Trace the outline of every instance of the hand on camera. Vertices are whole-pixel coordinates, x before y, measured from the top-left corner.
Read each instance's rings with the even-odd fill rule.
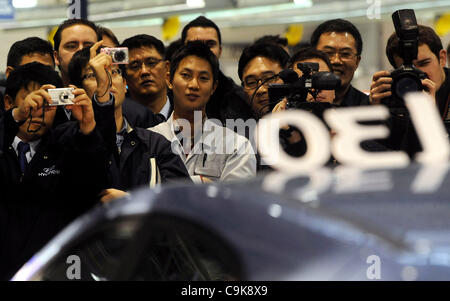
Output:
[[[424,88],[424,91],[432,97],[434,101],[434,102],[432,103],[437,104],[435,96],[436,94],[436,84],[431,80],[427,78],[422,80],[421,81]]]
[[[13,110],[13,116],[16,121],[24,121],[29,118],[31,109],[31,116],[35,117],[42,116],[42,109],[49,110],[56,110],[56,107],[52,107],[46,106],[46,103],[52,103],[51,98],[47,91],[49,89],[54,89],[55,86],[48,84],[40,87],[40,89],[34,91],[27,95],[23,102],[18,107]]]
[[[79,121],[80,130],[84,135],[88,135],[95,129],[96,123],[94,117],[94,113],[91,100],[86,93],[84,89],[78,88],[73,85],[68,86],[74,88],[73,93],[75,97],[72,101],[73,101],[74,105],[69,105],[65,107],[71,111],[74,118]]]
[[[370,93],[369,98],[371,104],[380,104],[383,99],[392,96],[391,89],[392,79],[390,76],[390,72],[386,71],[378,71],[373,76],[372,83],[370,89]]]
[[[97,54],[97,51],[100,46],[102,46],[103,40],[101,40],[93,45],[90,49],[90,59],[89,64],[95,76],[97,83],[97,87],[96,92],[97,100],[102,103],[109,101],[110,99],[109,91],[111,82],[110,75],[107,73],[111,74],[111,68],[112,60],[111,56],[105,53],[101,53]]]

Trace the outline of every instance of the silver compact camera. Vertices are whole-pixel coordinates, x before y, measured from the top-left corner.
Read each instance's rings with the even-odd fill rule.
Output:
[[[110,55],[112,59],[113,64],[128,64],[129,59],[128,52],[128,48],[126,47],[119,47],[117,48],[101,48],[101,52]]]
[[[59,88],[55,89],[48,89],[48,92],[52,100],[52,103],[47,104],[50,106],[59,106],[70,105],[74,104],[72,100],[76,97],[73,93],[74,88]]]

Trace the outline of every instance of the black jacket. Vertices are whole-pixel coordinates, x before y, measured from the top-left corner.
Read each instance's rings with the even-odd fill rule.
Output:
[[[190,178],[184,164],[177,154],[173,153],[171,148],[171,144],[164,136],[149,130],[137,127],[132,127],[132,131],[125,134],[120,153],[119,153],[116,142],[116,126],[114,116],[114,105],[100,107],[94,100],[93,105],[97,124],[108,147],[109,160],[108,164],[109,168],[107,177],[109,188],[114,188],[126,191],[142,186],[152,187],[155,184],[185,178],[190,182]]]
[[[140,128],[135,128],[129,133],[125,134],[125,138],[122,145],[120,154],[114,152],[109,170],[113,187],[122,190],[128,190],[142,186],[151,187],[155,184],[164,183],[182,178],[190,181],[189,174],[184,164],[177,154],[173,153],[171,149],[171,144],[166,138],[159,134],[149,130]]]
[[[450,104],[450,73],[450,69],[448,68],[444,68],[444,70],[446,78],[444,82],[436,93],[436,99],[437,101],[440,114],[443,120],[448,119],[447,116],[448,112],[448,108]]]
[[[422,147],[420,143],[416,132],[411,120],[406,112],[405,116],[400,116],[393,114],[386,123],[390,130],[390,137],[383,143],[389,148],[395,150],[403,150],[413,159],[416,153],[422,151]],[[436,99],[439,112],[448,133],[450,134],[450,127],[447,118],[449,102],[448,102],[450,95],[450,71],[448,68],[444,68],[446,78],[444,82],[436,93]]]
[[[46,244],[50,239],[75,218],[94,206],[97,202],[100,191],[106,188],[106,149],[97,128],[88,136],[81,134],[77,122],[67,122],[45,134],[36,148],[36,152],[22,176],[17,155],[11,144],[18,131],[19,124],[15,122],[9,109],[1,120],[5,127],[4,145],[3,154],[0,158],[0,187],[2,194],[0,201],[0,279],[6,279],[12,276],[29,258]]]
[[[213,118],[218,119],[222,122],[223,126],[226,126],[226,119],[239,119],[247,120],[251,118],[254,118],[250,107],[247,102],[247,96],[242,87],[235,84],[231,78],[227,77],[220,71],[219,73],[218,86],[206,106],[206,113],[209,119]]]
[[[368,95],[355,88],[351,85],[350,84],[350,88],[345,95],[342,103],[338,106],[343,107],[357,106],[364,105],[368,105],[370,104],[369,97]]]
[[[160,120],[151,110],[128,97],[124,101],[122,105],[122,113],[133,128],[134,127],[147,128],[155,126],[165,120]]]

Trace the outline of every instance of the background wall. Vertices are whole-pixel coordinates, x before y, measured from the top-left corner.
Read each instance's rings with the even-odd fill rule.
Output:
[[[368,90],[373,73],[379,70],[387,70],[392,69],[385,56],[385,42],[394,29],[391,19],[391,11],[386,11],[373,18],[369,16],[349,16],[345,18],[356,24],[362,35],[364,44],[361,62],[353,81],[354,86],[362,90]],[[273,34],[283,35],[286,31],[289,24],[273,24],[275,19],[263,18],[254,26],[248,25],[248,20],[234,19],[226,22],[221,19],[217,22],[221,28],[223,44],[223,52],[221,60],[221,67],[225,74],[232,77],[236,82],[240,83],[237,73],[237,65],[241,51],[247,45],[262,35]],[[31,36],[36,36],[46,39],[49,31],[54,26],[50,24],[28,28],[14,29],[10,22],[0,30],[0,72],[6,68],[6,58],[10,45],[16,41]],[[161,24],[151,25],[151,19],[142,19],[131,22],[116,22],[112,20],[96,22],[112,29],[120,41],[135,34],[146,33],[162,39],[162,33]],[[450,11],[450,0],[447,9],[440,7],[435,9],[431,8],[423,11],[417,9],[416,14],[419,23],[432,26],[436,19],[446,11]],[[336,17],[330,12],[320,16],[323,20],[311,21],[290,24],[301,24],[303,27],[302,42],[307,42],[316,26],[325,20]],[[65,7],[59,2],[59,13],[52,10],[52,15],[61,17],[58,21],[51,21],[56,24],[64,19]],[[349,1],[337,1],[328,0],[324,1],[313,1],[322,3],[327,2],[332,6],[341,7]],[[189,21],[184,18],[181,23],[178,34],[168,41],[164,41],[166,45],[180,37],[182,27]],[[351,2],[367,7],[369,2],[378,0],[362,0]],[[450,41],[450,35],[441,37],[445,48]],[[100,1],[94,1],[95,12],[102,10],[98,7]],[[46,0],[50,11],[52,0]],[[241,5],[251,5],[248,0],[244,4],[241,0]],[[26,19],[25,13],[22,13],[22,19]],[[404,7],[399,6],[398,8],[409,8],[405,4]],[[384,1],[380,2],[383,9]],[[282,0],[273,2],[287,2]],[[307,13],[307,9],[301,12]],[[344,13],[340,17],[346,17]],[[0,28],[2,28],[2,22],[0,22]],[[201,14],[200,10],[197,15]],[[191,18],[195,17],[194,13]]]

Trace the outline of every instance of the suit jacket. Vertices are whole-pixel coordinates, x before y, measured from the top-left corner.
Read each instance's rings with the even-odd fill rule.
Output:
[[[8,279],[35,253],[40,249],[55,235],[75,218],[96,204],[100,191],[106,188],[106,149],[97,128],[88,136],[81,134],[77,122],[67,122],[56,128],[51,130],[41,138],[34,155],[23,174],[20,168],[18,158],[11,144],[18,131],[19,124],[15,122],[9,109],[1,120],[5,127],[4,147],[3,154],[0,158],[0,187],[2,194],[0,201],[0,279]]]
[[[97,125],[107,146],[108,158],[108,182],[109,188],[114,188],[126,191],[142,186],[152,187],[158,184],[182,178],[189,179],[189,175],[183,163],[178,156],[172,152],[170,142],[161,135],[142,128],[130,126],[128,130],[124,135],[124,140],[122,144],[120,154],[116,142],[116,126],[114,116],[114,98],[112,104],[105,106],[100,106],[94,100],[93,104]]]
[[[156,125],[164,121],[158,118],[151,110],[128,97],[124,101],[122,105],[122,113],[132,127],[148,128]]]

